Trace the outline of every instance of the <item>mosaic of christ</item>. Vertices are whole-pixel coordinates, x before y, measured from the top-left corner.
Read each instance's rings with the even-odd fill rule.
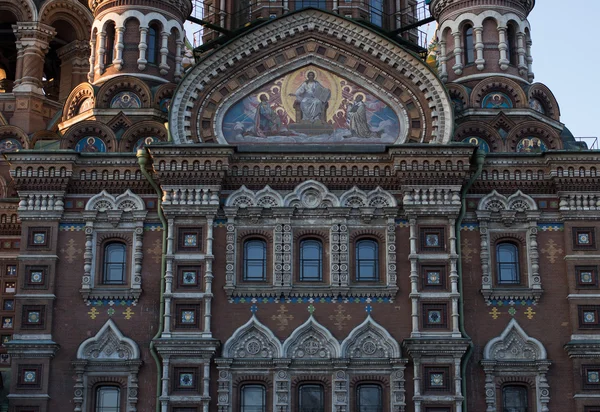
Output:
[[[398,139],[400,132],[400,123],[396,114],[389,106],[362,88],[328,71],[312,66],[308,66],[288,74],[269,83],[233,105],[225,114],[222,128],[225,139],[230,143],[328,143],[337,142],[360,143],[379,143],[390,144]]]

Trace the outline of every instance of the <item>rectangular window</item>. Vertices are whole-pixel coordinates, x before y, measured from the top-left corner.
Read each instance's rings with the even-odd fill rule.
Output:
[[[573,250],[596,250],[595,233],[595,228],[591,227],[572,227],[573,243]]]
[[[447,303],[423,303],[422,306],[422,323],[423,329],[447,329]]]
[[[319,282],[323,280],[322,268],[323,266],[323,251],[322,244],[319,240],[311,239],[301,241],[300,246],[300,281],[313,282]]]
[[[318,384],[304,384],[299,387],[298,396],[299,412],[325,412],[324,394],[324,390],[322,385]]]
[[[438,228],[430,227],[421,227],[420,230],[420,243],[422,252],[443,252],[445,249],[445,229],[442,227]]]
[[[422,289],[427,289],[442,290],[446,289],[446,270],[445,266],[439,265],[425,265],[421,267]]]
[[[588,390],[600,390],[600,365],[582,365],[583,389]]]

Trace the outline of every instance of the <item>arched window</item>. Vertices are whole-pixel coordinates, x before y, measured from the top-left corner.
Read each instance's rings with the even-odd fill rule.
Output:
[[[465,63],[468,64],[474,63],[475,59],[474,40],[474,35],[473,28],[470,24],[464,27],[464,43]]]
[[[94,412],[120,412],[120,388],[113,386],[99,386],[96,390],[96,399]]]
[[[260,385],[252,384],[242,386],[241,393],[241,403],[240,401],[241,408],[240,412],[266,412],[266,391],[264,386]]]
[[[147,51],[147,62],[151,64],[156,64],[158,61],[159,50],[159,46],[158,35],[160,30],[156,24],[151,24],[148,29],[147,46],[148,46]]]
[[[298,398],[298,412],[325,412],[324,397],[324,393],[323,386],[318,384],[304,384],[299,387]]]
[[[513,24],[509,24],[507,28],[507,44],[508,48],[507,51],[507,56],[511,65],[517,65],[517,52],[516,39],[516,32],[515,28]]]
[[[112,22],[107,25],[106,30],[105,44],[104,65],[106,66],[112,64],[114,55],[115,39],[115,24]]]
[[[266,255],[267,246],[265,241],[258,239],[252,239],[244,242],[243,261],[244,259],[243,272],[243,281],[266,281],[267,259],[267,253]]]
[[[119,242],[110,242],[105,245],[103,259],[104,263],[103,278],[103,284],[124,284],[126,279],[126,244]]]
[[[322,263],[323,259],[322,254],[322,244],[319,240],[307,239],[300,242],[300,281],[323,281],[322,270]]]
[[[362,384],[357,387],[356,396],[356,412],[383,412],[383,395],[381,386],[376,384]]]
[[[379,280],[378,249],[378,244],[376,241],[367,239],[356,241],[355,252],[355,258],[356,282],[369,281],[371,282]]]
[[[514,385],[507,385],[502,388],[502,399],[503,405],[502,412],[528,412],[528,392],[526,386]]]
[[[519,262],[518,247],[514,243],[506,242],[502,242],[497,245],[496,249],[497,271],[497,280],[498,284],[520,284]]]

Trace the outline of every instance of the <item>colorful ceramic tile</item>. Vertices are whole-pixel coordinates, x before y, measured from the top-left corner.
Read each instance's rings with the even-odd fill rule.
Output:
[[[16,291],[16,284],[13,282],[7,282],[5,285],[5,293],[15,293]]]
[[[584,323],[595,323],[596,321],[596,312],[594,311],[584,311],[583,314],[583,319]]]
[[[46,233],[44,232],[35,232],[33,235],[33,244],[36,245],[45,245],[46,243]]]
[[[427,284],[430,285],[440,285],[441,283],[441,279],[440,272],[438,271],[428,271],[427,274]]]
[[[184,237],[184,246],[187,247],[196,247],[197,245],[197,235],[195,234],[185,234]]]
[[[428,247],[439,247],[440,245],[439,235],[437,234],[427,234],[425,239],[427,248]]]
[[[39,284],[43,283],[43,271],[39,270],[34,270],[30,272],[30,280],[29,278],[30,283],[35,284]]]
[[[194,378],[193,373],[180,373],[179,377],[179,381],[180,387],[185,388],[190,388],[194,386]]]
[[[442,373],[431,373],[430,376],[430,386],[433,387],[443,387],[444,385],[444,374]]]
[[[135,94],[131,92],[127,91],[123,91],[116,94],[112,99],[110,105],[111,108],[140,108],[142,105],[140,98]]]
[[[27,370],[23,371],[23,382],[26,383],[35,383],[37,378],[37,371],[33,370]]]
[[[429,323],[434,324],[438,324],[442,322],[442,314],[440,310],[430,310],[428,313],[428,319]]]
[[[82,153],[103,153],[107,151],[106,145],[104,141],[97,137],[92,136],[88,136],[83,138],[79,140],[75,146],[75,151]]]
[[[195,321],[195,311],[191,310],[185,310],[181,312],[181,323],[184,324],[193,324]]]
[[[587,379],[588,383],[597,384],[595,383],[600,383],[600,371],[594,370],[588,370],[587,373]]]
[[[6,272],[6,276],[16,276],[17,274],[17,266],[15,265],[8,265],[7,268]]]
[[[197,283],[197,275],[196,271],[184,271],[182,275],[182,281],[183,285],[196,285]]]
[[[6,311],[10,311],[14,310],[14,300],[10,299],[6,299],[5,301],[4,299],[3,309]]]
[[[512,108],[513,106],[512,100],[506,94],[498,92],[493,92],[486,95],[482,100],[482,108],[501,109]]]
[[[12,317],[3,317],[2,324],[2,328],[7,329],[9,329],[13,327],[13,321]]]
[[[585,284],[590,284],[594,283],[594,279],[593,272],[591,271],[582,271],[579,273],[580,279],[580,283]]]
[[[28,323],[33,324],[39,324],[41,321],[41,315],[39,311],[29,311],[27,315],[27,319]]]
[[[577,240],[580,245],[589,245],[590,243],[590,234],[586,232],[581,232],[577,234]]]

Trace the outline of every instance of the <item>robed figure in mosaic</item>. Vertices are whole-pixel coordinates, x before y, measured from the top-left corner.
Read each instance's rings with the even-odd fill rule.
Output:
[[[315,73],[311,71],[308,72],[306,81],[300,85],[300,86],[292,96],[295,96],[297,101],[300,105],[302,116],[302,121],[307,121],[313,123],[318,120],[321,120],[324,124],[323,113],[331,96],[331,91],[322,85],[319,81],[315,79]]]

